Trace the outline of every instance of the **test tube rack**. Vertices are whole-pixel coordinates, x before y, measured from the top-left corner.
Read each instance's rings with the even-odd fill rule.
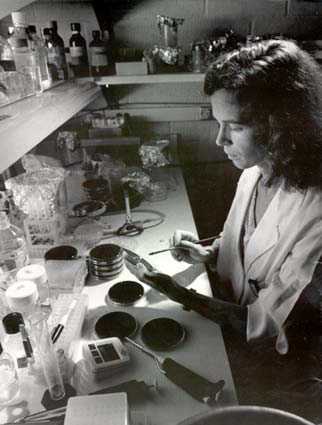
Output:
[[[51,217],[42,219],[39,219],[27,217],[24,221],[24,226],[26,238],[27,247],[28,251],[30,257],[38,258],[42,258],[47,250],[60,243],[61,237],[65,230],[65,220],[61,214],[56,214]]]
[[[81,337],[82,324],[83,324],[87,311],[89,301],[87,294],[64,293],[66,294],[61,294],[56,298],[51,300],[51,306],[52,310],[48,320],[48,326],[50,331],[57,325],[59,324],[60,320],[68,310],[68,308],[74,299],[78,299],[76,305],[69,315],[68,320],[62,332],[54,346],[56,352],[60,349],[64,350],[65,357],[71,359],[77,344]]]

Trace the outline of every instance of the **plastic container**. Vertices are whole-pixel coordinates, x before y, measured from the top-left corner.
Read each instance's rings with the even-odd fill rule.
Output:
[[[23,267],[29,263],[29,260],[25,238],[22,230],[15,226],[10,224],[9,220],[5,212],[0,212],[0,261],[1,269],[3,273],[12,271]]]
[[[0,406],[3,406],[13,404],[20,392],[20,385],[19,380],[13,359],[10,354],[3,350],[2,344],[0,342],[0,374],[1,378],[0,383]]]

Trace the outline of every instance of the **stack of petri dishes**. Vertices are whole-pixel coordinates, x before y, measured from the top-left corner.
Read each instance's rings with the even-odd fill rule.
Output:
[[[124,252],[123,248],[117,245],[113,244],[103,244],[95,247],[90,251],[89,256],[89,269],[91,274],[95,279],[104,280],[111,280],[117,277],[122,271],[124,267]]]

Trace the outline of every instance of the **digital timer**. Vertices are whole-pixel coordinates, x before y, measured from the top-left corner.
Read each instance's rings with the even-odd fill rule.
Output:
[[[89,367],[92,373],[98,378],[112,372],[116,369],[127,364],[130,360],[129,354],[126,348],[122,343],[119,338],[115,337],[105,338],[106,339],[95,340],[84,343],[83,350],[84,359],[88,362]]]

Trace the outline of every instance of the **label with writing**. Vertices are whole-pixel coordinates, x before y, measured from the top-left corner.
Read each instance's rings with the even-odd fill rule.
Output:
[[[105,47],[90,47],[90,60],[91,66],[95,67],[98,66],[106,66],[108,65],[107,52]]]

